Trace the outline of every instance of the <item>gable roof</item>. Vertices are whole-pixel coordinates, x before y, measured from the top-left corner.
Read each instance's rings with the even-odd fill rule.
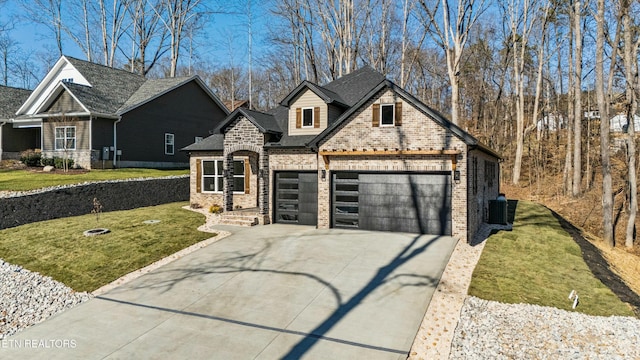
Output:
[[[88,87],[72,83],[68,83],[70,91],[76,91],[81,93],[81,95],[75,94],[79,99],[90,111],[94,111],[100,113],[110,113],[115,114],[120,107],[147,81],[143,76],[121,69],[113,68],[70,57],[65,57],[71,65],[77,69],[87,80],[92,85]]]
[[[310,90],[322,99],[325,103],[330,104],[334,103],[337,105],[344,107],[349,107],[342,99],[339,94],[308,81],[306,79],[301,83],[292,91],[281,101],[281,105],[288,107],[294,99],[306,89]]]
[[[282,130],[273,115],[268,113],[252,110],[245,108],[236,108],[232,113],[225,118],[215,131],[219,131],[221,133],[237,119],[238,117],[243,116],[258,128],[260,132],[264,133],[281,134]]]
[[[334,123],[329,125],[326,129],[314,138],[308,145],[313,149],[317,149],[320,143],[327,138],[330,134],[344,123],[349,118],[358,111],[381,91],[386,89],[390,89],[408,103],[424,114],[433,119],[436,123],[450,131],[468,145],[498,158],[502,157],[487,146],[481,143],[473,136],[445,118],[442,114],[427,106],[405,90],[386,79],[372,89],[355,104],[339,117]]]
[[[16,112],[20,107],[24,101],[28,98],[31,93],[31,90],[23,89],[13,87],[1,86],[0,84],[0,120],[6,120],[10,119],[14,117]]]

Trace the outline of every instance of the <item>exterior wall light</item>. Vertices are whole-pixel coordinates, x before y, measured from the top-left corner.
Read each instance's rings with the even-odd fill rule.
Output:
[[[321,170],[321,177],[322,181],[325,181],[326,180],[326,176],[327,174],[326,170],[322,169],[324,170]]]

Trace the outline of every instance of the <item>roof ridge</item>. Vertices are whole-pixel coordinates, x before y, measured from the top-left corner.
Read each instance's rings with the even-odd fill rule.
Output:
[[[147,78],[139,74],[127,70],[114,67],[90,61],[85,60],[70,56],[66,55],[62,56],[68,60],[76,61],[92,66],[99,67],[110,70],[111,71],[116,71],[136,76],[142,79],[147,80],[149,80]]]

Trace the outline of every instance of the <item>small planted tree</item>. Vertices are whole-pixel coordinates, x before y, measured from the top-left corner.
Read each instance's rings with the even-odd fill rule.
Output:
[[[96,217],[96,222],[99,222],[100,216],[102,212],[103,207],[99,200],[95,197],[94,197],[92,202],[93,206],[91,213],[95,215]]]

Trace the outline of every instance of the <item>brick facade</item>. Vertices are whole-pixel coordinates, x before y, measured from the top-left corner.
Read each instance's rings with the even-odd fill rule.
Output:
[[[371,100],[332,134],[320,147],[319,151],[345,150],[356,151],[379,150],[457,150],[461,152],[456,157],[456,170],[460,172],[461,182],[452,182],[452,235],[466,241],[468,235],[467,214],[467,184],[465,180],[467,175],[466,154],[467,145],[463,141],[389,90],[385,90]],[[329,157],[329,171],[326,178],[330,179],[330,172],[347,170],[356,171],[405,172],[410,171],[420,172],[453,171],[452,155],[414,155],[408,156],[388,155],[378,156],[351,156]],[[402,126],[372,127],[373,104],[398,103],[402,103]],[[330,227],[330,214],[329,203],[331,190],[329,181],[319,182],[319,204],[328,204],[319,209],[318,226],[324,228]],[[320,155],[318,159],[320,167],[324,169],[324,161]]]
[[[317,150],[306,148],[264,148],[265,136],[250,120],[240,117],[227,127],[224,142],[224,152],[198,152],[191,156],[191,202],[207,207],[213,201],[220,203],[233,199],[233,204],[225,203],[227,210],[243,200],[235,193],[231,198],[228,193],[212,195],[197,194],[194,167],[198,159],[223,158],[228,162],[235,156],[246,156],[251,160],[251,185],[250,196],[273,222],[273,198],[269,190],[275,183],[275,171],[301,171],[318,172],[318,228],[327,228],[331,227],[331,173],[337,171],[442,173],[451,172],[452,192],[451,206],[452,220],[452,235],[465,241],[471,238],[481,222],[487,219],[488,200],[495,199],[499,190],[499,165],[494,157],[477,150],[471,150],[465,141],[387,88],[382,91],[347,119],[321,142]],[[394,103],[402,112],[401,126],[372,126],[373,104],[387,104]],[[322,151],[374,151],[418,150],[425,153],[412,155],[360,154],[322,157]],[[495,163],[495,178],[491,182],[485,175],[485,163]],[[457,155],[435,154],[443,149]],[[454,181],[454,170],[460,173],[460,181]],[[472,176],[477,176],[477,185],[473,180]],[[258,177],[261,168],[263,178]],[[472,163],[475,168],[470,175]],[[233,177],[231,172],[226,179]]]

